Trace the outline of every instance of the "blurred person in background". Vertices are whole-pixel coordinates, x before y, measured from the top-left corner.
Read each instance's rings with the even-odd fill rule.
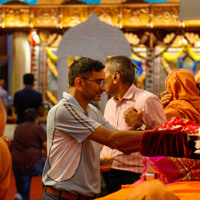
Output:
[[[3,101],[4,104],[7,110],[8,104],[8,92],[6,90],[6,83],[4,79],[0,79],[0,97]]]
[[[18,194],[16,194],[15,199],[17,200],[23,198],[23,200],[30,200],[30,191],[31,181],[33,176],[41,176],[45,161],[42,155],[42,150],[46,152],[47,144],[47,138],[45,130],[38,124],[39,120],[38,119],[38,111],[32,108],[30,108],[25,111],[24,122],[18,125],[15,130],[12,150],[13,169],[15,177],[17,190]]]
[[[17,124],[24,122],[24,114],[25,110],[29,108],[33,108],[36,109],[41,117],[43,114],[43,101],[41,93],[37,92],[38,91],[33,90],[34,82],[34,78],[33,74],[25,74],[23,77],[23,82],[25,86],[25,88],[19,91],[14,94],[14,98],[13,103],[14,111],[17,115]]]

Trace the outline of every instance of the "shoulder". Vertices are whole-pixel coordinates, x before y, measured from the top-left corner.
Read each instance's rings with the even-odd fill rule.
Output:
[[[22,92],[23,94],[23,90],[18,90],[20,91],[15,92],[14,96],[17,96],[21,94]]]
[[[157,96],[154,94],[146,90],[141,89],[137,88],[136,91],[136,96],[139,98],[143,99],[145,101],[149,99],[154,99],[159,100],[158,96]]]
[[[104,120],[104,118],[100,110],[96,107],[90,104],[88,104],[87,113],[89,118],[99,123],[102,123]]]
[[[93,114],[92,113],[96,115],[100,115],[99,114],[101,115],[101,113],[99,109],[93,105],[92,104],[88,104],[87,111],[89,114]]]
[[[8,92],[7,91],[1,87],[0,88],[0,93],[4,94]]]
[[[33,90],[31,90],[34,95],[38,96],[42,96],[43,95],[39,92],[32,89]]]
[[[70,102],[65,100],[66,99],[61,99],[59,102],[59,103],[52,107],[48,113],[48,118],[52,118],[52,117],[57,119],[61,119],[62,121],[62,118],[65,119],[72,115],[73,116],[74,114],[74,116],[81,112],[79,108],[74,104]]]
[[[36,129],[38,134],[41,135],[46,136],[46,132],[44,128],[40,125],[35,124],[36,126],[35,127]]]
[[[106,102],[106,106],[105,109],[111,108],[109,107],[112,106],[114,103],[115,102],[114,97],[112,97]]]

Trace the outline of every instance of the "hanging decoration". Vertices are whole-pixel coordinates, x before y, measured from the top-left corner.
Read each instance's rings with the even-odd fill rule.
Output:
[[[176,60],[183,54],[184,50],[182,49],[174,56],[170,56],[169,53],[165,52],[164,52],[162,56],[168,61],[172,61]]]
[[[134,50],[134,47],[139,47],[137,46],[142,44],[143,46],[149,39],[149,46],[152,47],[156,45],[164,45],[164,43],[163,42],[158,40],[155,35],[151,32],[145,32],[145,33],[141,39],[138,45],[132,45],[130,46],[132,46],[131,50],[132,48],[132,53],[145,60],[149,62],[150,61],[151,61],[160,56],[162,56],[162,54],[168,50],[173,43],[177,36],[177,34],[175,34],[173,38],[171,40],[167,45],[164,50],[159,53],[149,57],[150,56],[145,57],[141,55]]]
[[[58,73],[57,69],[55,65],[51,60],[51,59],[48,58],[47,61],[47,63],[54,76],[57,78],[58,77]]]
[[[57,79],[58,75],[58,71],[55,64],[57,61],[58,57],[55,55],[54,54],[50,48],[51,47],[46,47],[47,56],[48,56],[47,60],[47,64],[55,78]],[[58,103],[58,102],[57,98],[53,95],[53,93],[48,90],[46,90],[46,94],[47,96],[54,105]]]
[[[167,51],[173,43],[177,37],[178,35],[178,33],[174,34],[171,40],[166,44],[161,41],[158,40],[155,35],[151,32],[145,32],[141,39],[139,43],[135,45],[131,44],[132,49],[132,53],[136,55],[138,57],[147,61],[150,61],[160,56],[164,56],[166,60],[170,61],[178,59],[181,55],[181,54],[185,52],[188,53],[189,56],[196,61],[198,61],[200,60],[200,56],[199,56],[193,51],[192,50],[192,46],[194,46],[194,43],[190,42],[190,41],[185,33],[182,32],[181,34],[184,38],[186,40],[186,44],[183,44],[182,47],[183,49],[178,52],[175,56],[170,56],[167,52]],[[161,53],[154,55],[150,57],[144,57],[134,50],[134,47],[138,47],[140,45],[145,45],[149,40],[149,44],[148,46],[152,47],[158,45],[166,45],[166,46],[161,52]]]
[[[197,55],[192,49],[190,45],[187,45],[185,49],[185,47],[178,52],[175,56],[171,56],[166,52],[164,52],[162,56],[168,61],[174,61],[178,59],[183,53],[187,53],[192,59],[196,61],[200,61],[200,56]]]
[[[166,61],[165,57],[162,57],[161,60],[162,65],[168,74],[173,71],[170,66],[168,62]]]
[[[57,62],[58,57],[55,55],[53,53],[50,48],[51,47],[46,47],[47,55],[55,62]]]
[[[191,59],[192,58],[196,61],[200,61],[200,56],[198,56],[194,51],[193,52],[191,47],[189,44],[187,47],[187,52],[190,57],[191,55]]]

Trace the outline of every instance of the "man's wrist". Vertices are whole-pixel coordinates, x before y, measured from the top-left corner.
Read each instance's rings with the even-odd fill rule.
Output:
[[[135,130],[140,131],[148,130],[146,129],[147,127],[144,123],[143,125]]]

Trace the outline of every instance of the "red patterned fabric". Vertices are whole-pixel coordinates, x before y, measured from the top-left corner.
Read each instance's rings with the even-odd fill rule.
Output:
[[[178,130],[155,130],[148,132],[144,133],[142,140],[140,149],[140,153],[145,156],[166,156],[179,157],[196,158],[200,158],[200,156],[194,154],[195,146],[193,139],[190,140],[190,142],[187,142],[187,135],[185,132],[181,132]]]

